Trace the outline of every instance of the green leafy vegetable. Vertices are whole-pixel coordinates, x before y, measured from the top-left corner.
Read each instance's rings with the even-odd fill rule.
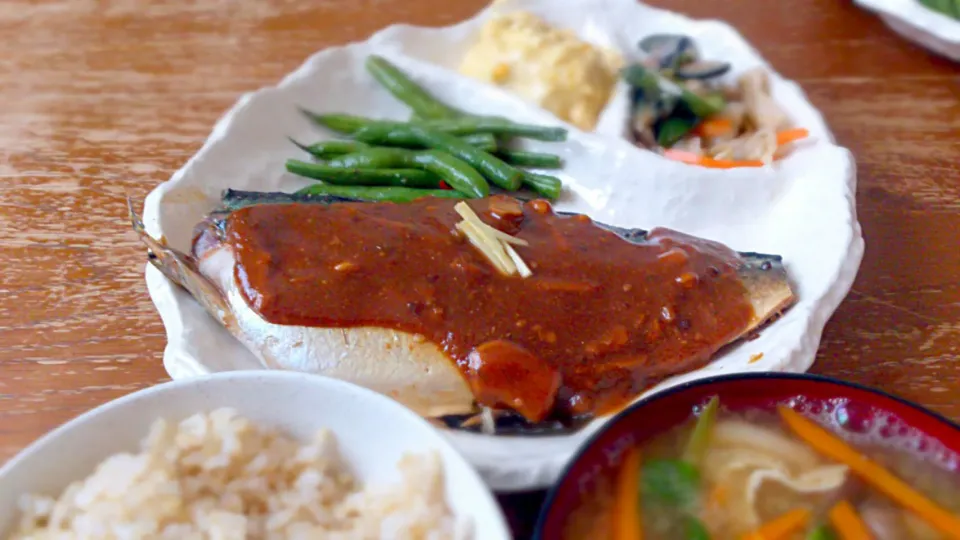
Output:
[[[828,525],[824,524],[815,528],[807,535],[806,540],[837,540],[832,528]]]
[[[681,99],[696,116],[702,119],[722,112],[725,106],[725,100],[718,94],[714,94],[702,97],[684,88],[682,90]]]
[[[660,146],[668,148],[678,142],[694,128],[695,124],[693,121],[679,117],[670,117],[661,122],[658,126],[657,133],[657,142]]]
[[[685,533],[684,540],[710,540],[710,536],[709,532],[703,523],[697,518],[689,515],[685,520]]]
[[[624,68],[621,72],[621,77],[629,84],[633,87],[641,89],[645,99],[652,101],[656,100],[660,93],[660,79],[658,75],[638,64],[634,64]]]
[[[696,502],[700,485],[700,476],[696,467],[686,461],[670,459],[651,459],[644,463],[641,474],[642,490],[642,500],[670,506],[689,508]]]

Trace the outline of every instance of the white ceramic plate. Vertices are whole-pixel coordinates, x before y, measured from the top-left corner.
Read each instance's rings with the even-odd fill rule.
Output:
[[[605,114],[606,136],[581,132],[571,126],[567,143],[529,143],[528,149],[560,153],[567,163],[561,175],[568,187],[558,209],[583,212],[612,225],[648,228],[662,225],[723,242],[738,250],[781,254],[796,287],[800,302],[756,339],[733,348],[704,369],[668,380],[654,390],[708,375],[745,371],[805,371],[812,364],[824,324],[850,288],[862,257],[863,243],[855,212],[855,164],[849,151],[836,146],[820,114],[808,103],[798,85],[772,74],[772,93],[798,124],[809,129],[814,140],[771,168],[718,170],[687,166],[639,149],[617,136],[617,126],[625,122],[626,108],[615,100]],[[408,111],[366,74],[362,62],[371,52],[387,56],[443,100],[472,112],[500,115],[532,123],[561,125],[554,116],[501,90],[462,77],[450,69],[489,11],[447,29],[392,26],[364,42],[320,51],[277,86],[246,95],[218,122],[206,144],[181,170],[147,197],[144,217],[149,233],[184,251],[189,250],[193,225],[215,206],[224,188],[291,191],[308,183],[284,172],[284,160],[299,155],[285,137],[307,140],[333,137],[312,126],[295,108],[299,105],[325,112],[348,112],[377,117],[407,118]],[[628,0],[506,0],[495,9],[528,9],[591,40],[619,46],[626,54],[643,34],[678,31],[693,36],[706,56],[732,61],[735,74],[765,63],[734,29],[720,22],[699,22]],[[188,296],[148,264],[147,286],[164,322],[169,338],[163,361],[174,379],[227,370],[262,369],[261,363]],[[552,481],[575,449],[603,420],[597,420],[575,435],[536,438],[500,437],[450,432],[449,437],[495,489],[514,490],[545,486]]]
[[[928,8],[916,0],[855,0],[856,3],[877,13],[889,27],[907,39],[921,46],[955,61],[960,61],[960,21],[939,13]]]
[[[23,493],[59,494],[70,482],[82,479],[92,473],[98,463],[111,454],[138,450],[153,421],[160,417],[176,422],[198,412],[208,412],[221,407],[231,407],[241,415],[259,424],[274,427],[302,440],[308,440],[324,427],[335,434],[339,452],[361,483],[397,482],[400,477],[396,464],[405,452],[438,451],[442,459],[448,504],[457,517],[459,530],[472,533],[475,540],[507,540],[511,536],[497,502],[479,475],[445,439],[423,419],[395,402],[379,394],[351,384],[323,377],[291,372],[267,371],[221,373],[210,377],[168,383],[148,388],[103,405],[72,420],[34,443],[0,469],[0,538],[5,538],[16,521],[17,498]]]

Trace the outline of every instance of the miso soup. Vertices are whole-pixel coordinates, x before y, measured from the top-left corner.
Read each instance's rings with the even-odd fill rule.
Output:
[[[858,539],[895,540],[960,539],[960,466],[957,455],[893,419],[855,415],[849,403],[841,402],[800,412],[782,405],[775,414],[767,411],[726,412],[715,397],[688,421],[628,451],[617,470],[602,478],[566,520],[564,540],[612,539],[617,540],[801,540]]]

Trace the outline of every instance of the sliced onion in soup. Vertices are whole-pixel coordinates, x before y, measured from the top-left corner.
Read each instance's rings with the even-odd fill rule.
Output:
[[[772,469],[757,469],[751,473],[747,482],[746,494],[749,507],[757,516],[757,496],[763,483],[768,481],[779,483],[795,492],[804,494],[827,493],[840,489],[846,480],[849,469],[844,465],[824,465],[801,473],[795,476],[786,475],[782,470]]]
[[[821,463],[821,459],[817,453],[806,445],[781,432],[743,420],[735,419],[725,419],[717,422],[712,435],[711,444],[712,448],[746,448],[774,456],[792,468],[810,468],[815,467]]]

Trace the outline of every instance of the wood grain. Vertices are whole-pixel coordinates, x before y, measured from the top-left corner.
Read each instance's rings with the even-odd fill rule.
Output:
[[[0,462],[59,423],[106,401],[167,378],[161,364],[164,330],[143,286],[143,251],[125,223],[124,197],[140,199],[196,152],[219,116],[243,93],[275,82],[319,48],[361,39],[391,22],[442,25],[466,18],[482,6],[481,0],[372,0],[163,2],[159,0],[11,1],[0,4],[0,257],[5,267],[0,276]],[[651,3],[701,17],[732,21],[782,75],[797,80],[829,121],[839,143],[854,151],[859,165],[858,212],[867,242],[866,257],[853,291],[827,327],[815,371],[877,386],[960,420],[960,184],[960,69],[899,39],[874,17],[845,2],[830,0],[731,1],[659,0]],[[528,535],[542,493],[503,497],[520,538]]]

